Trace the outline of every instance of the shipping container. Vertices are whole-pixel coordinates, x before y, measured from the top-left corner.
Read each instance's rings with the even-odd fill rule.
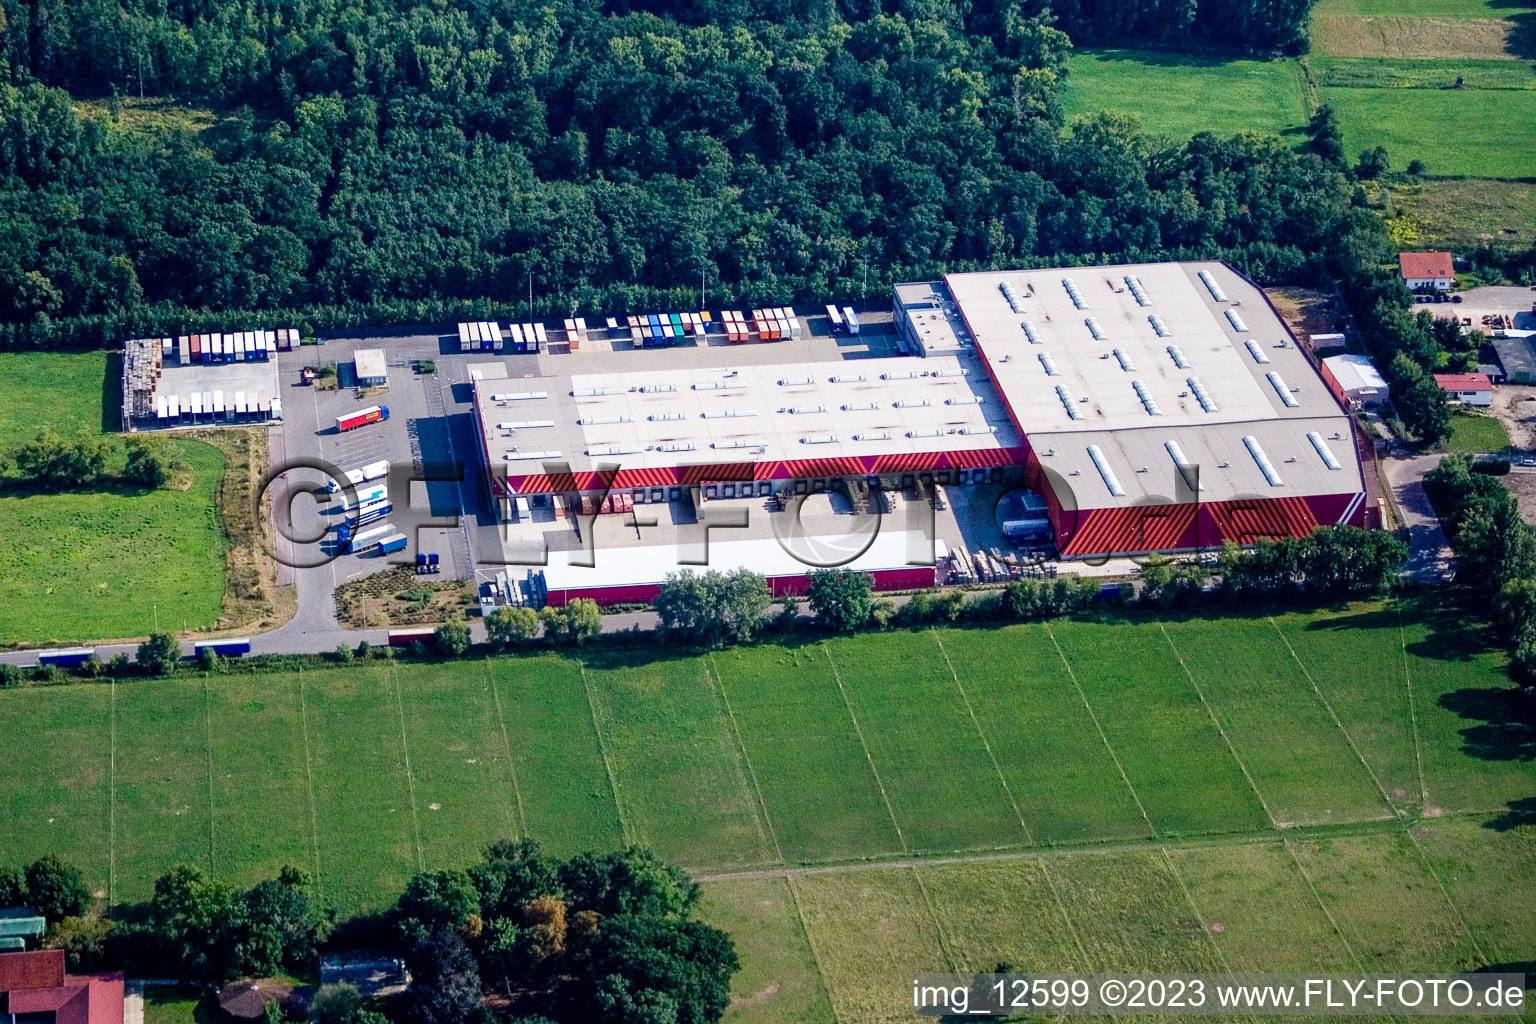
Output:
[[[469,324],[466,322],[458,322],[459,347],[459,351],[463,352],[468,350],[470,341]]]
[[[236,391],[234,400],[233,413],[236,418],[244,418],[247,412],[247,401],[245,391]]]
[[[189,337],[190,347],[190,356],[192,362],[201,361],[203,354],[203,336],[199,335],[193,335]]]
[[[274,397],[270,400],[269,411],[270,418],[275,421],[281,421],[283,418],[283,412],[280,398]]]
[[[388,500],[384,500],[360,507],[349,513],[346,523],[349,528],[354,530],[362,526],[382,520],[393,512],[392,505]]]
[[[45,650],[38,653],[38,665],[43,666],[77,667],[88,663],[95,654],[95,649],[90,647],[78,647],[74,648]]]
[[[164,395],[155,395],[157,423],[164,426],[169,418],[168,396]]]
[[[182,364],[186,364],[190,362],[190,338],[182,338],[179,342],[179,360]]]
[[[522,353],[526,351],[526,341],[523,334],[522,326],[516,323],[512,323],[508,325],[511,338],[511,351]]]
[[[202,657],[205,651],[209,651],[222,657],[238,657],[250,653],[252,645],[249,638],[223,638],[206,641],[199,641],[194,644],[194,656],[198,658]]]
[[[403,550],[408,546],[408,538],[402,534],[396,533],[376,541],[376,549],[380,555],[385,555]]]
[[[341,497],[343,508],[358,508],[376,501],[384,500],[387,496],[387,485],[375,482],[354,489],[355,497],[349,498],[344,490]]]
[[[544,350],[547,346],[547,334],[546,325],[542,322],[538,322],[533,325],[535,333],[538,350]]]
[[[373,406],[336,418],[338,432],[350,430],[375,422],[389,419],[389,411],[387,407],[381,406]]]
[[[424,627],[405,627],[389,629],[387,643],[392,646],[401,646],[416,643],[430,644],[435,640],[435,627],[428,626]]]
[[[356,552],[365,550],[380,537],[396,532],[395,527],[387,522],[376,522],[375,524],[359,531],[350,540],[349,549]],[[348,529],[345,525],[338,529],[338,534],[343,538],[347,536]]]
[[[226,414],[225,395],[222,390],[215,390],[213,393],[213,414],[216,419],[223,420]]]
[[[843,311],[844,318],[849,334],[856,335],[860,333],[860,324],[857,314],[852,306],[844,306]]]
[[[493,350],[498,352],[503,351],[505,340],[502,330],[497,322],[492,322]]]
[[[827,304],[825,308],[829,323],[829,333],[836,333],[844,327],[844,322],[839,309],[835,304]]]
[[[201,392],[193,392],[190,397],[190,414],[194,421],[201,417],[203,411],[202,406],[202,397]]]

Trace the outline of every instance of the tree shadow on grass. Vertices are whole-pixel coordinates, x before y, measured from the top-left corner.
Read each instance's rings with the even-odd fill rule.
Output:
[[[1437,704],[1464,719],[1483,723],[1462,728],[1463,751],[1471,756],[1486,760],[1529,762],[1536,759],[1536,719],[1531,692],[1515,687],[1499,688],[1464,688],[1441,695]]]
[[[123,354],[119,351],[108,351],[102,383],[100,430],[104,433],[118,433],[122,428],[121,418]]]
[[[1398,604],[1309,623],[1307,630],[1372,630],[1395,629],[1399,624],[1420,623],[1428,626],[1429,634],[1422,639],[1407,643],[1406,650],[1417,657],[1445,661],[1469,661],[1478,656],[1504,650],[1505,646],[1482,610],[1476,606],[1471,591],[1459,588],[1434,588],[1405,596]]]
[[[1507,39],[1506,49],[1509,54],[1521,60],[1536,60],[1536,13],[1527,12],[1505,15],[1506,19],[1512,23],[1513,27]]]
[[[1484,827],[1495,831],[1504,832],[1519,828],[1536,826],[1536,797],[1519,799],[1507,802],[1507,811],[1484,823]]]

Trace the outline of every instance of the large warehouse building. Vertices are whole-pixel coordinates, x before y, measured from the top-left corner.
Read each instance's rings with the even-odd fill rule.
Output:
[[[1067,559],[1191,549],[1265,536],[1306,534],[1318,524],[1365,523],[1365,490],[1353,425],[1258,287],[1222,262],[954,274],[942,281],[897,287],[897,334],[910,357],[477,381],[475,394],[483,453],[505,517],[515,496],[615,492],[646,502],[673,499],[680,488],[701,484],[707,498],[766,495],[777,489],[805,493],[847,476],[892,489],[923,481],[968,485],[1022,470],[1025,484],[1044,496],[1057,546]]]

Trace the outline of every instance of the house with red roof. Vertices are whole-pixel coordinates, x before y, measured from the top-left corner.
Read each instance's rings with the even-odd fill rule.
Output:
[[[30,1024],[124,1024],[124,982],[121,971],[76,975],[66,973],[65,954],[61,949],[0,954],[0,1020],[25,1020]]]
[[[1488,375],[1483,373],[1465,373],[1461,374],[1435,374],[1434,379],[1441,390],[1446,392],[1449,399],[1465,405],[1487,407],[1492,405],[1492,384]]]
[[[1411,291],[1436,290],[1448,290],[1454,286],[1454,270],[1452,257],[1449,252],[1401,252],[1399,258],[1401,276]]]

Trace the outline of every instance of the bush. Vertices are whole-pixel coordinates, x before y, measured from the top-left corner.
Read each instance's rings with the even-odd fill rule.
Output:
[[[541,620],[538,612],[529,607],[504,606],[493,609],[485,618],[488,641],[498,650],[506,650],[529,645],[537,639],[541,628]]]
[[[352,650],[345,642],[337,643],[334,653],[334,657],[337,662],[344,664],[350,663],[353,659],[354,655]]]
[[[840,632],[847,632],[860,628],[869,622],[874,610],[873,586],[872,579],[866,574],[844,569],[822,569],[811,572],[807,595],[811,609],[826,628]]]
[[[461,657],[468,652],[470,645],[470,634],[467,624],[459,619],[451,619],[438,626],[434,634],[434,639],[437,649],[446,656],[455,658]]]
[[[580,646],[601,633],[602,623],[601,610],[594,600],[577,597],[562,608],[547,607],[541,610],[540,616],[545,628],[546,636],[552,644]]]
[[[179,665],[181,658],[180,644],[173,633],[154,633],[137,648],[137,662],[141,670],[152,675],[165,675],[174,671]]]

